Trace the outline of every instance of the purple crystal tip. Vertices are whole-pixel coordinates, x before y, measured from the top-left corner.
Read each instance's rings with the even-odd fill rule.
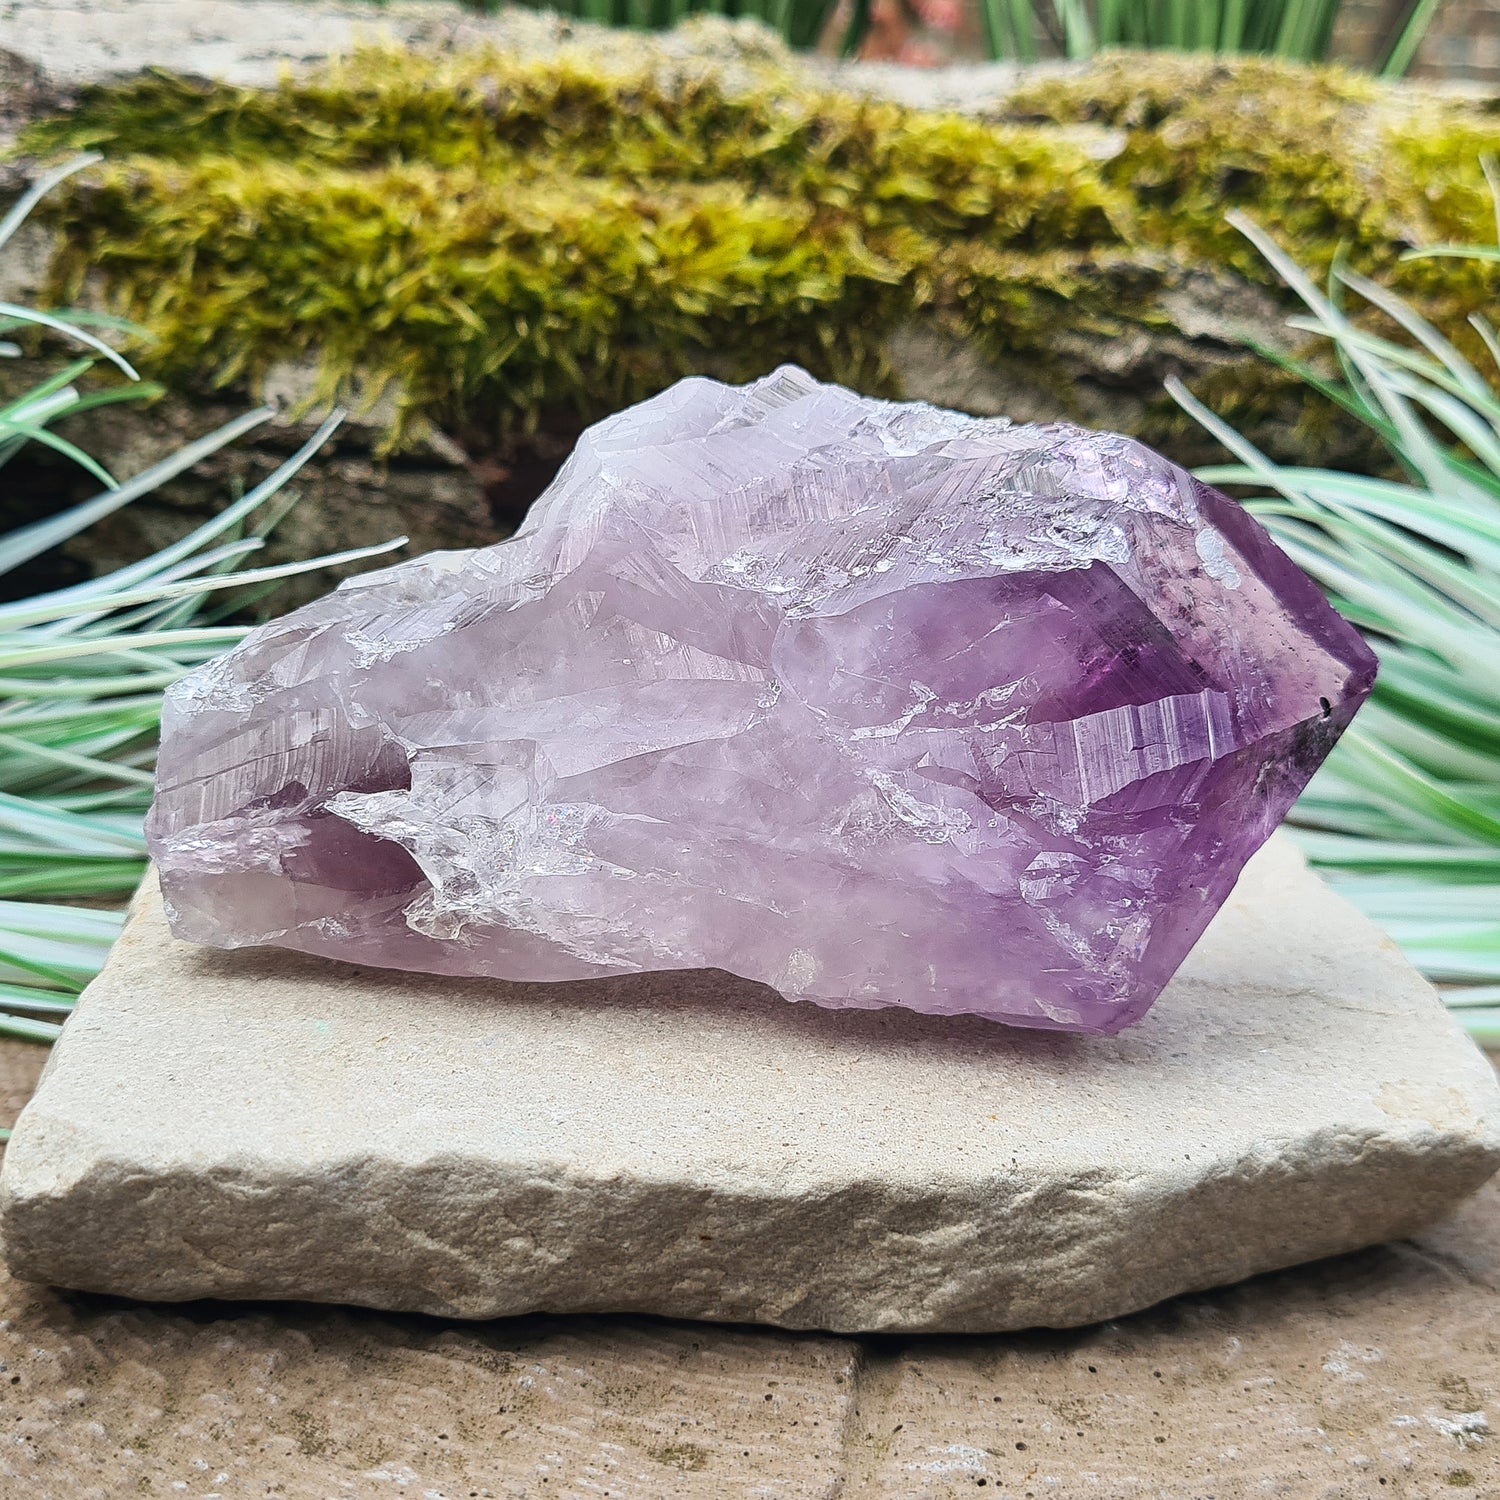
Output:
[[[1061,424],[1027,426],[863,398],[788,367],[742,389],[695,378],[589,429],[517,538],[480,551],[439,553],[345,582],[335,593],[264,627],[169,690],[149,840],[178,936],[223,947],[268,943],[380,966],[531,981],[716,967],[829,1007],[900,1006],[1038,1027],[1110,1033],[1142,1017],[1371,689],[1376,662],[1360,638],[1242,508],[1134,441]]]

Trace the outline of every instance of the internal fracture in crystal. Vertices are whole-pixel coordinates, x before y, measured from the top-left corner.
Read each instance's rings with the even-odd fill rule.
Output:
[[[1012,1024],[1109,1033],[1142,1017],[1368,693],[1376,670],[1369,649],[1244,509],[1132,440],[1060,424],[1026,426],[862,398],[788,366],[743,389],[695,378],[591,428],[516,538],[485,550],[434,554],[361,578],[267,626],[169,690],[149,840],[178,936],[224,947],[270,943],[367,964],[526,981],[572,980],[663,968],[719,968],[823,1005],[979,1014]]]

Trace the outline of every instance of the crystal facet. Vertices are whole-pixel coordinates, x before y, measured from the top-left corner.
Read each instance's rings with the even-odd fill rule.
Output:
[[[819,1004],[979,1014],[1014,1024],[1108,1033],[1142,1016],[1370,690],[1376,668],[1365,644],[1243,509],[1132,440],[1060,424],[1026,426],[862,398],[789,367],[743,389],[695,378],[590,429],[517,538],[482,551],[436,554],[346,582],[334,594],[264,627],[169,690],[150,842],[178,936],[220,946],[270,943],[375,965],[522,980],[575,979],[654,969],[718,967]]]

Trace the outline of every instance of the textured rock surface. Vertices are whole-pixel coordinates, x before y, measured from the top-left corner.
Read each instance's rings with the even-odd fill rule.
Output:
[[[226,949],[265,943],[396,968],[527,981],[713,967],[829,1007],[903,1006],[1065,1030],[1112,1033],[1143,1015],[1369,692],[1376,666],[1369,649],[1246,511],[1135,441],[1062,424],[1022,426],[859,396],[789,366],[745,387],[692,379],[591,427],[517,539],[482,552],[437,554],[362,578],[261,630],[167,690],[148,840],[175,935]]]
[[[1,1186],[5,1256],[20,1276],[149,1298],[243,1297],[327,1300],[475,1317],[535,1310],[627,1311],[847,1330],[989,1330],[1110,1318],[1179,1293],[1412,1231],[1450,1207],[1500,1162],[1500,1094],[1485,1063],[1397,952],[1273,841],[1147,1021],[1112,1040],[1012,1032],[977,1021],[791,1007],[721,976],[646,976],[599,989],[458,984],[338,966],[281,953],[219,954],[171,942],[149,897],[67,1030],[10,1146]]]

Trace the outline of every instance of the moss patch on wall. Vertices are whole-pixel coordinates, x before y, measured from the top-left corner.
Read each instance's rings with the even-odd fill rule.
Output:
[[[1387,83],[1337,68],[1308,68],[1272,60],[1159,55],[1144,68],[1127,54],[1114,54],[1073,76],[1038,79],[1020,87],[1005,107],[1010,118],[1112,128],[1120,133],[1121,149],[1104,164],[1101,178],[1133,203],[1142,236],[1259,282],[1274,282],[1274,274],[1223,218],[1231,207],[1245,209],[1316,275],[1325,272],[1341,246],[1355,268],[1389,281],[1452,324],[1492,302],[1500,284],[1493,266],[1400,259],[1407,250],[1444,241],[1495,242],[1496,207],[1484,177],[1482,159],[1500,152],[1500,116],[1491,105]]]
[[[538,425],[587,421],[698,369],[744,379],[786,358],[868,390],[896,388],[883,356],[890,331],[915,314],[929,315],[997,357],[1028,355],[1042,380],[1063,334],[1106,339],[1173,326],[1171,287],[1196,267],[1270,283],[1254,252],[1221,221],[1226,206],[1242,205],[1317,270],[1344,244],[1357,267],[1396,275],[1452,326],[1495,294],[1496,268],[1449,261],[1399,262],[1410,245],[1494,233],[1479,157],[1500,148],[1500,121],[1477,106],[1412,94],[1338,71],[1178,58],[1105,58],[1084,72],[1027,84],[986,120],[925,112],[820,90],[776,58],[733,72],[565,56],[529,61],[491,51],[429,58],[374,49],[310,78],[256,91],[156,75],[88,95],[71,116],[32,129],[29,150],[102,149],[108,163],[52,207],[61,235],[56,290],[74,294],[92,277],[108,301],[155,333],[147,364],[163,376],[254,385],[288,358],[316,361],[321,392],[393,393],[392,444],[409,442],[431,421],[500,448]]]

